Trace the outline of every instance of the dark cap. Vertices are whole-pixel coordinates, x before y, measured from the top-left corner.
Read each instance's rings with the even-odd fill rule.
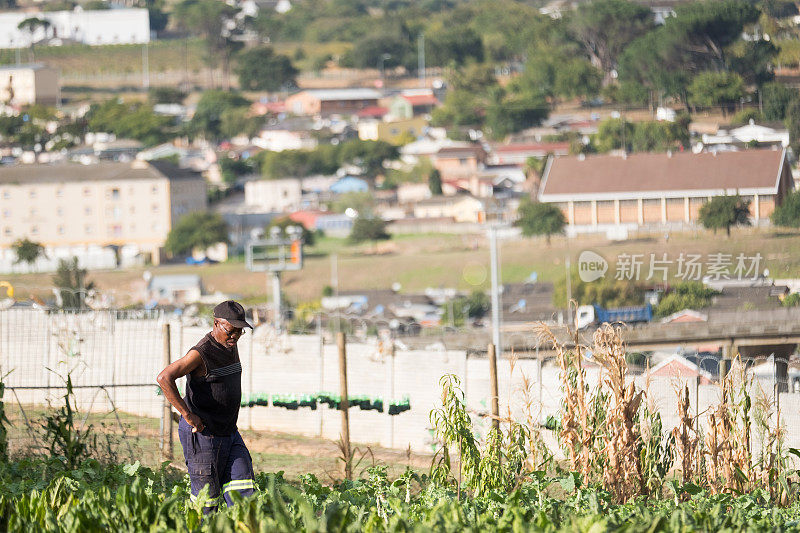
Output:
[[[220,318],[226,320],[233,326],[237,328],[243,328],[247,327],[252,329],[254,327],[245,320],[245,311],[242,305],[237,302],[232,300],[228,300],[217,305],[214,309],[213,314],[214,318]]]

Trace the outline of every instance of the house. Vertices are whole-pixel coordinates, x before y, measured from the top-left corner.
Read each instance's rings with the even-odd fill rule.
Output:
[[[431,198],[432,194],[429,185],[426,183],[401,183],[397,189],[397,203],[404,204],[412,203]]]
[[[143,44],[150,42],[150,28],[149,13],[146,8],[119,8],[100,10],[84,10],[79,6],[70,11],[45,11],[34,13],[19,11],[0,13],[0,48],[23,48],[47,39],[50,44],[60,44],[65,41],[72,41],[88,45]],[[24,20],[33,16],[49,22],[49,28],[40,27],[33,34],[19,28],[19,24]]]
[[[329,189],[331,193],[338,194],[361,192],[369,192],[369,184],[363,179],[352,176],[344,176],[331,185]]]
[[[178,275],[157,275],[150,278],[146,288],[145,294],[143,299],[147,307],[151,308],[160,305],[184,305],[197,302],[201,299],[204,291],[202,281],[199,275],[185,274]]]
[[[354,219],[343,214],[315,210],[306,210],[293,213],[289,215],[290,219],[301,224],[306,228],[310,230],[319,230],[330,236],[347,236],[351,231]]]
[[[379,140],[394,144],[400,144],[402,140],[410,137],[415,139],[421,136],[428,124],[427,120],[421,117],[413,118],[388,122],[384,121],[372,120],[359,121],[358,126],[358,135],[360,140]]]
[[[8,66],[0,67],[0,103],[15,106],[22,106],[36,104],[55,106],[60,105],[60,83],[58,70],[39,64]]]
[[[350,89],[315,89],[303,90],[288,97],[285,102],[287,112],[297,115],[307,115],[305,116],[340,114],[345,115],[354,114],[365,108],[377,106],[382,94],[374,89],[362,88],[352,88]]]
[[[454,196],[440,196],[417,202],[413,209],[414,217],[419,219],[430,218],[445,218],[460,222],[482,223],[486,221],[486,206],[484,202],[468,194],[462,194]]]
[[[159,263],[161,250],[169,232],[181,217],[191,212],[206,209],[206,183],[201,175],[163,161],[134,161],[130,163],[103,162],[91,165],[83,165],[72,163],[24,165],[0,168],[0,271],[10,271],[14,268],[11,247],[17,239],[27,238],[42,244],[48,252],[48,259],[41,259],[40,270],[55,269],[57,262],[54,258],[72,255],[89,258],[97,248],[113,246],[133,256],[140,254],[150,256],[154,263]]]
[[[707,385],[713,383],[713,378],[711,372],[700,367],[694,362],[680,354],[673,354],[662,361],[649,370],[649,378],[663,378],[669,380],[678,379],[682,381],[699,379],[700,385]]]
[[[448,138],[432,138],[427,136],[402,146],[399,149],[401,162],[411,165],[415,165],[425,158],[433,159],[442,148],[453,148],[457,147],[464,148],[472,146],[472,143],[458,141],[454,141]]]
[[[428,115],[439,105],[439,101],[431,89],[410,89],[403,92],[391,100],[389,108],[390,114],[397,119],[409,119],[421,115]]]
[[[551,158],[546,167],[538,197],[539,201],[555,204],[562,209],[571,232],[598,232],[617,227],[644,228],[681,228],[697,225],[700,208],[714,196],[739,194],[750,201],[751,218],[754,224],[767,223],[771,213],[794,185],[785,151],[773,149],[718,153],[644,153],[624,155],[594,155]]]
[[[482,147],[477,144],[469,144],[461,146],[445,146],[440,148],[432,158],[434,167],[440,172],[442,181],[446,181],[454,178],[458,178],[471,175],[478,171],[485,161],[485,153]]]
[[[494,165],[525,165],[530,157],[541,158],[549,155],[564,156],[569,155],[570,147],[570,142],[538,142],[536,143],[521,143],[491,144],[489,152],[486,159],[487,163]]]
[[[280,179],[249,181],[245,183],[245,204],[249,210],[257,210],[263,212],[283,213],[300,209],[302,194],[302,181],[297,178]]]
[[[698,322],[708,322],[708,315],[691,309],[683,309],[672,314],[662,319],[661,318],[661,323],[675,323]]]
[[[756,143],[760,145],[776,145],[784,148],[789,145],[790,139],[788,130],[784,129],[775,129],[762,125],[758,125],[751,119],[747,125],[734,129],[729,132],[726,130],[720,130],[715,134],[702,134],[702,144],[707,147],[722,145],[731,145],[741,147],[752,143]]]
[[[472,173],[455,177],[451,176],[442,180],[442,191],[446,196],[457,194],[461,192],[467,192],[479,198],[487,198],[499,196],[511,196],[515,193],[522,193],[526,178],[525,173],[517,166],[511,165],[491,166],[484,167]]]
[[[318,143],[317,139],[312,135],[313,121],[299,117],[265,125],[256,137],[251,140],[253,144],[261,148],[272,151],[297,150],[312,150],[317,147]]]

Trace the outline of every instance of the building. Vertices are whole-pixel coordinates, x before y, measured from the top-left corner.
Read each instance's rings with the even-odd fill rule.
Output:
[[[476,144],[468,144],[460,146],[447,146],[440,148],[432,158],[434,167],[439,171],[442,181],[469,176],[481,169],[485,161],[485,153],[481,146]]]
[[[127,44],[144,44],[150,41],[149,11],[144,8],[119,8],[103,10],[83,10],[80,6],[70,11],[57,11],[33,13],[20,11],[0,13],[0,48],[23,48],[47,39],[50,44],[59,44],[69,41],[92,45]],[[19,23],[30,17],[36,17],[48,22],[50,27],[37,29],[33,34],[18,28]]]
[[[789,145],[790,137],[788,130],[783,128],[779,129],[775,129],[765,126],[756,124],[751,118],[749,124],[730,130],[720,130],[715,134],[702,134],[702,144],[710,149],[715,146],[723,145],[740,147],[744,147],[755,142],[759,145],[774,145],[785,148]]]
[[[347,115],[354,114],[365,108],[378,106],[378,101],[382,94],[375,90],[366,88],[352,88],[350,89],[316,89],[300,91],[288,97],[285,103],[287,112],[299,115],[327,115],[338,114]]]
[[[486,207],[483,201],[466,194],[445,197],[441,196],[417,202],[414,207],[413,212],[415,218],[422,219],[427,218],[450,219],[456,222],[461,222],[482,223],[486,221]]]
[[[312,150],[316,148],[318,143],[316,138],[312,135],[313,123],[310,119],[300,118],[294,118],[273,124],[269,124],[263,127],[257,137],[253,138],[251,142],[257,146],[264,149],[277,152],[287,150]]]
[[[488,163],[494,165],[525,165],[530,157],[541,158],[549,155],[564,156],[569,154],[570,146],[570,142],[539,142],[535,143],[518,143],[492,144],[487,159]]]
[[[296,178],[250,181],[245,184],[245,204],[248,209],[271,213],[280,213],[297,210],[301,207],[302,189],[301,179]]]
[[[181,217],[188,213],[207,208],[205,180],[198,174],[161,161],[153,162],[135,161],[131,163],[104,162],[91,165],[68,163],[50,165],[23,165],[0,168],[0,270],[10,271],[15,258],[11,246],[16,240],[26,238],[40,243],[45,247],[52,262],[59,257],[76,255],[81,259],[99,248],[111,246],[125,248],[130,255],[147,255],[157,264],[160,259],[160,253],[169,232]],[[43,260],[41,270],[56,266]]]
[[[700,208],[714,196],[739,194],[749,200],[753,224],[767,223],[771,213],[793,187],[791,172],[783,150],[768,149],[715,153],[643,153],[624,156],[604,155],[551,158],[548,163],[538,195],[539,201],[557,204],[562,209],[572,232],[596,232],[622,226],[632,228],[680,228],[697,224]]]
[[[403,140],[409,138],[416,139],[423,134],[428,125],[428,121],[421,117],[393,121],[389,122],[376,120],[369,120],[359,121],[358,126],[358,135],[359,139],[364,140],[384,141],[393,144],[400,144]]]
[[[389,109],[391,115],[397,119],[409,119],[416,116],[430,114],[434,108],[438,106],[439,102],[431,89],[412,89],[405,91],[400,95],[392,99]]]
[[[184,305],[196,302],[200,300],[204,291],[202,281],[199,275],[191,274],[179,274],[177,275],[157,275],[152,277],[149,281],[147,285],[143,300],[145,301],[146,307],[151,308],[157,305]]]
[[[35,104],[54,106],[60,105],[60,83],[58,70],[40,64],[8,66],[0,67],[0,103],[10,105],[21,106]]]
[[[344,176],[330,186],[330,192],[335,194],[358,193],[369,192],[369,185],[366,180],[352,176]]]

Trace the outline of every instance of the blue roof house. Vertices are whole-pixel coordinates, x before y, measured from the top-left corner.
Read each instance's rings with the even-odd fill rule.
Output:
[[[340,179],[330,186],[330,190],[332,193],[339,194],[355,192],[369,192],[369,185],[365,180],[352,176],[345,176]]]

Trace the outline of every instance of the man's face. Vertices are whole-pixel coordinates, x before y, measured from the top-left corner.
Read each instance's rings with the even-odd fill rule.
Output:
[[[237,328],[231,325],[227,320],[217,318],[214,322],[214,337],[221,344],[229,348],[234,347],[243,333],[244,333],[243,328]]]

